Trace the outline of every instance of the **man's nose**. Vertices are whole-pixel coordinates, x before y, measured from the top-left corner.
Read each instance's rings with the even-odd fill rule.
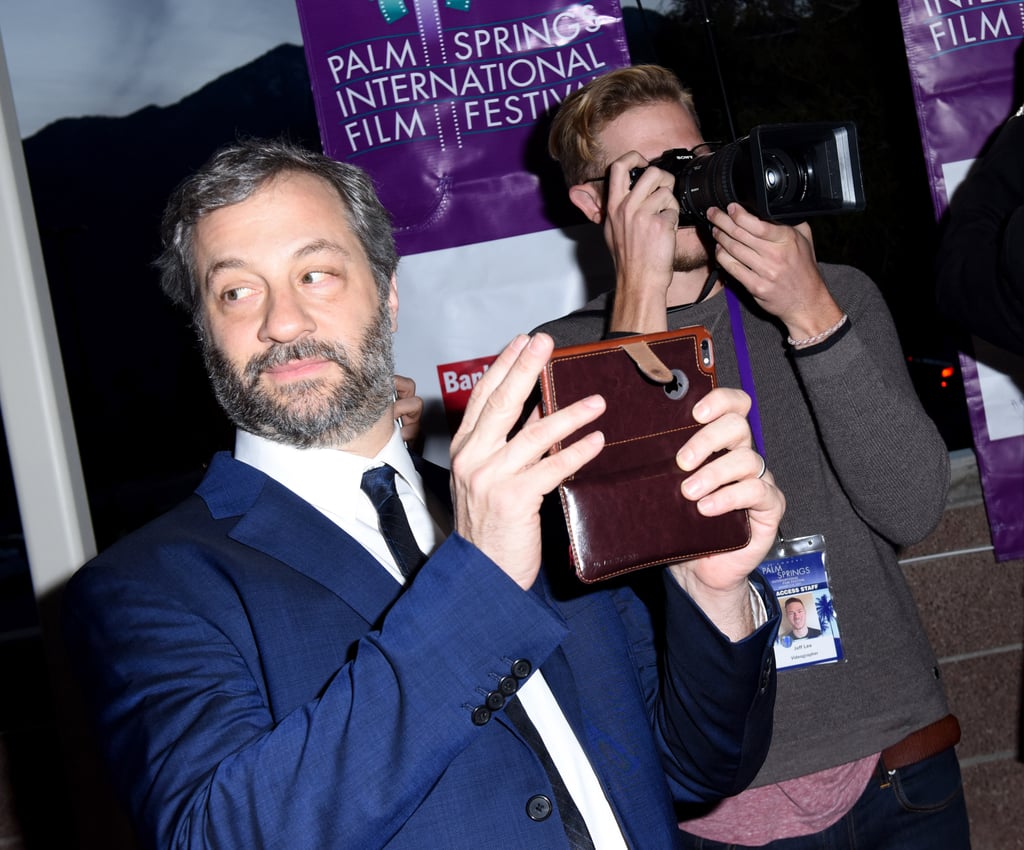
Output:
[[[283,343],[292,342],[315,331],[316,325],[307,307],[303,302],[300,294],[290,287],[271,288],[267,299],[259,337],[262,342],[272,342]]]

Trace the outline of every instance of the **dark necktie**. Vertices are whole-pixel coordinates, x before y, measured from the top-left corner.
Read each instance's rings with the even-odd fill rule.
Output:
[[[403,576],[410,576],[426,559],[420,550],[411,529],[395,485],[395,469],[387,464],[364,471],[360,488],[367,494],[378,514],[380,530],[397,565]]]
[[[573,850],[594,850],[593,841],[581,813],[572,798],[539,733],[516,695],[509,699],[504,708],[506,715],[519,730],[521,734],[540,759],[547,774],[555,795],[555,802],[562,820],[569,846]]]

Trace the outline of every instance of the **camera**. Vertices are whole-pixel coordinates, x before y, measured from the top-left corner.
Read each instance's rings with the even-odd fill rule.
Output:
[[[729,202],[737,202],[762,219],[772,221],[797,221],[816,215],[862,210],[865,204],[855,124],[848,122],[758,125],[747,136],[708,153],[700,153],[684,148],[669,150],[648,164],[675,175],[674,194],[680,204],[680,224],[691,225],[705,221],[707,210],[712,207],[725,208]],[[630,188],[647,167],[630,169]]]

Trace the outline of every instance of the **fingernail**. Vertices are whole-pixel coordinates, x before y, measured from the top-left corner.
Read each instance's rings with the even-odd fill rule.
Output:
[[[691,477],[682,483],[682,488],[685,495],[691,498],[697,497],[701,493],[703,488],[701,480],[697,477]]]
[[[695,465],[693,451],[687,448],[682,448],[677,454],[677,463],[680,467],[682,469],[686,471],[692,470]]]
[[[604,398],[599,394],[596,394],[586,397],[582,401],[585,406],[594,409],[599,409],[605,406]]]

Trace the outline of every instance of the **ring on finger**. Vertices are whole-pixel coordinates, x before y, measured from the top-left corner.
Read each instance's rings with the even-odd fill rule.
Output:
[[[761,461],[761,468],[759,472],[755,477],[759,479],[764,477],[767,467],[765,458],[759,454],[758,456]]]

